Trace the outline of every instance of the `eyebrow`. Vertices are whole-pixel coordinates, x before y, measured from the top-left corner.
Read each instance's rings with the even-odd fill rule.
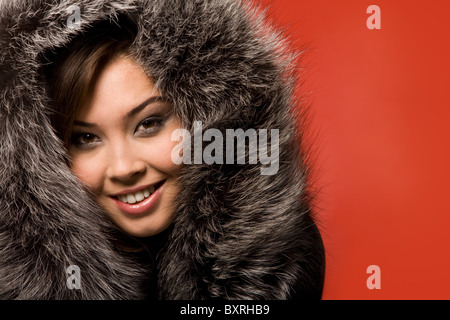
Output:
[[[150,104],[160,101],[164,101],[163,97],[159,96],[153,96],[143,102],[134,108],[125,115],[124,119],[128,120],[132,117],[137,114]],[[78,120],[74,120],[73,124],[76,125],[90,128],[95,127],[98,125],[94,123],[90,123]]]

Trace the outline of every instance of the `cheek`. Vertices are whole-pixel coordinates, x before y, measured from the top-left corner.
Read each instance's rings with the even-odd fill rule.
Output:
[[[158,171],[173,175],[174,175],[180,170],[180,165],[175,164],[172,160],[171,155],[173,146],[171,141],[166,139],[161,138],[160,140],[153,142],[149,148],[149,151],[146,158],[153,168],[157,169]]]
[[[96,194],[102,190],[103,181],[102,176],[103,169],[99,166],[102,162],[97,159],[90,157],[76,156],[72,156],[72,161],[70,167],[72,171],[78,178],[81,181],[93,192]]]
[[[177,175],[182,165],[175,164],[172,160],[172,151],[179,142],[175,141],[171,141],[172,132],[179,127],[170,126],[148,144],[145,149],[146,155],[144,155],[155,169],[159,171],[167,173],[173,175]]]

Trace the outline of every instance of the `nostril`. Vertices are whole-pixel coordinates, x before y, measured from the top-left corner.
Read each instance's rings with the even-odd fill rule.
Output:
[[[110,179],[118,181],[130,183],[143,175],[147,172],[145,167],[141,168],[131,167],[133,166],[128,166],[116,163],[114,167],[111,168],[108,175]]]

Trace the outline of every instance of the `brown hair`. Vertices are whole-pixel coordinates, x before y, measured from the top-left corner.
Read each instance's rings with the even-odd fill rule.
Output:
[[[136,35],[136,31],[133,24],[126,18],[122,17],[117,23],[106,21],[100,22],[94,25],[86,32],[75,38],[68,46],[52,52],[51,57],[47,57],[51,62],[46,71],[48,85],[47,90],[52,102],[52,112],[51,121],[57,134],[67,147],[69,143],[71,129],[75,116],[82,105],[88,100],[100,72],[106,64],[123,54],[129,54],[129,49]]]

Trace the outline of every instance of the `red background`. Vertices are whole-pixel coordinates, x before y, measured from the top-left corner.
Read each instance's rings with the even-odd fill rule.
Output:
[[[313,178],[320,191],[316,201],[327,261],[323,299],[450,299],[450,255],[447,248],[450,241],[450,204],[449,135],[450,109],[449,87],[450,63],[449,25],[450,5],[449,1],[363,0],[260,0],[264,7],[268,6],[268,17],[286,31],[295,47],[307,49],[300,64],[305,68],[304,85],[298,90],[311,104],[312,119],[308,139],[314,145],[315,167]],[[381,10],[381,30],[369,30],[366,25],[368,5],[377,4]],[[377,264],[381,270],[381,289],[369,290],[366,285],[368,265]]]

